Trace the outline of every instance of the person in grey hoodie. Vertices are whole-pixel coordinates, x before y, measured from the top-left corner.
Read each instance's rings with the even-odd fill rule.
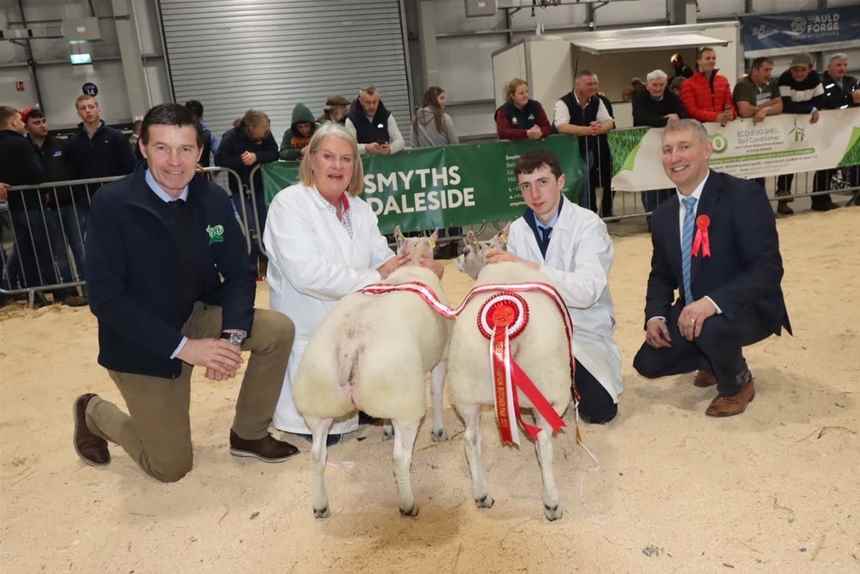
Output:
[[[437,86],[431,86],[425,91],[423,103],[423,107],[417,110],[413,123],[413,135],[415,147],[427,147],[440,146],[459,143],[452,119],[445,111],[445,106],[447,95],[443,89]]]
[[[291,127],[284,133],[280,147],[279,156],[281,160],[296,161],[301,160],[305,148],[308,144],[317,126],[313,115],[307,106],[301,103],[297,103],[293,109]]]

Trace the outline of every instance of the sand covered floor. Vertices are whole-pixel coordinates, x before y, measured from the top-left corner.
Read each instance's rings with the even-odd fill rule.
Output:
[[[450,407],[445,413],[450,442],[431,443],[428,423],[420,431],[413,463],[413,483],[421,512],[415,520],[398,515],[390,442],[382,442],[381,427],[370,427],[330,450],[327,476],[333,516],[320,522],[311,513],[309,444],[302,442],[303,453],[284,464],[272,465],[231,457],[226,447],[238,382],[213,383],[198,375],[191,386],[195,469],[178,484],[164,485],[146,477],[120,448],[112,448],[112,465],[96,469],[80,463],[72,448],[72,402],[79,393],[92,390],[122,404],[117,390],[97,361],[96,321],[88,310],[53,306],[34,311],[13,306],[0,310],[0,483],[0,572],[11,573],[196,573],[431,572],[435,573],[692,572],[860,572],[860,255],[857,248],[860,207],[800,215],[779,222],[785,268],[784,289],[796,336],[771,337],[745,353],[756,378],[757,397],[744,415],[719,421],[703,415],[715,391],[694,388],[688,375],[646,382],[630,366],[642,339],[642,310],[651,246],[645,234],[617,238],[615,264],[610,283],[618,322],[617,339],[624,357],[624,391],[618,418],[606,427],[584,426],[585,441],[600,460],[596,465],[567,433],[555,438],[555,470],[566,512],[563,520],[550,524],[543,519],[540,476],[533,449],[526,443],[520,451],[501,447],[489,411],[483,416],[484,460],[495,508],[479,511],[472,502],[461,424]],[[452,301],[458,301],[470,284],[451,264],[444,280]],[[259,305],[269,299],[261,286]]]

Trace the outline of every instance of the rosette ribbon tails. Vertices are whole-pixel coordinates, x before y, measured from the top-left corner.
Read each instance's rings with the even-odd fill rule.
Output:
[[[522,296],[510,291],[503,291],[492,296],[483,305],[478,315],[478,329],[490,342],[490,356],[496,414],[502,443],[506,445],[520,445],[518,426],[522,428],[531,441],[536,440],[541,428],[523,421],[519,400],[519,391],[523,392],[536,410],[550,425],[554,432],[564,427],[565,423],[533,382],[510,355],[510,341],[521,334],[528,322],[529,316],[528,304]]]
[[[695,235],[692,250],[692,256],[699,256],[701,251],[701,257],[710,257],[711,254],[708,229],[710,224],[710,217],[706,214],[701,214],[696,219],[696,225],[697,229]]]

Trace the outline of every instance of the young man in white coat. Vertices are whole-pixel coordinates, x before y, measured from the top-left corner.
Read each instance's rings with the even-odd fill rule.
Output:
[[[575,382],[581,396],[579,412],[584,420],[593,423],[607,423],[616,416],[618,398],[622,391],[620,352],[613,338],[615,324],[612,301],[608,286],[608,275],[613,259],[613,245],[603,222],[596,214],[569,201],[562,193],[566,182],[557,159],[551,152],[539,150],[525,154],[519,158],[515,171],[524,202],[528,207],[524,215],[511,223],[506,251],[493,251],[488,256],[488,262],[519,261],[543,272],[564,299],[574,322]]]

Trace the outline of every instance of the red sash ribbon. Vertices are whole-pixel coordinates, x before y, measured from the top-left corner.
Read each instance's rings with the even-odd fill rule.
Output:
[[[699,252],[701,251],[703,257],[710,257],[711,254],[708,229],[710,224],[710,217],[706,214],[702,214],[697,217],[696,222],[697,228],[692,249],[692,256],[699,256]]]

